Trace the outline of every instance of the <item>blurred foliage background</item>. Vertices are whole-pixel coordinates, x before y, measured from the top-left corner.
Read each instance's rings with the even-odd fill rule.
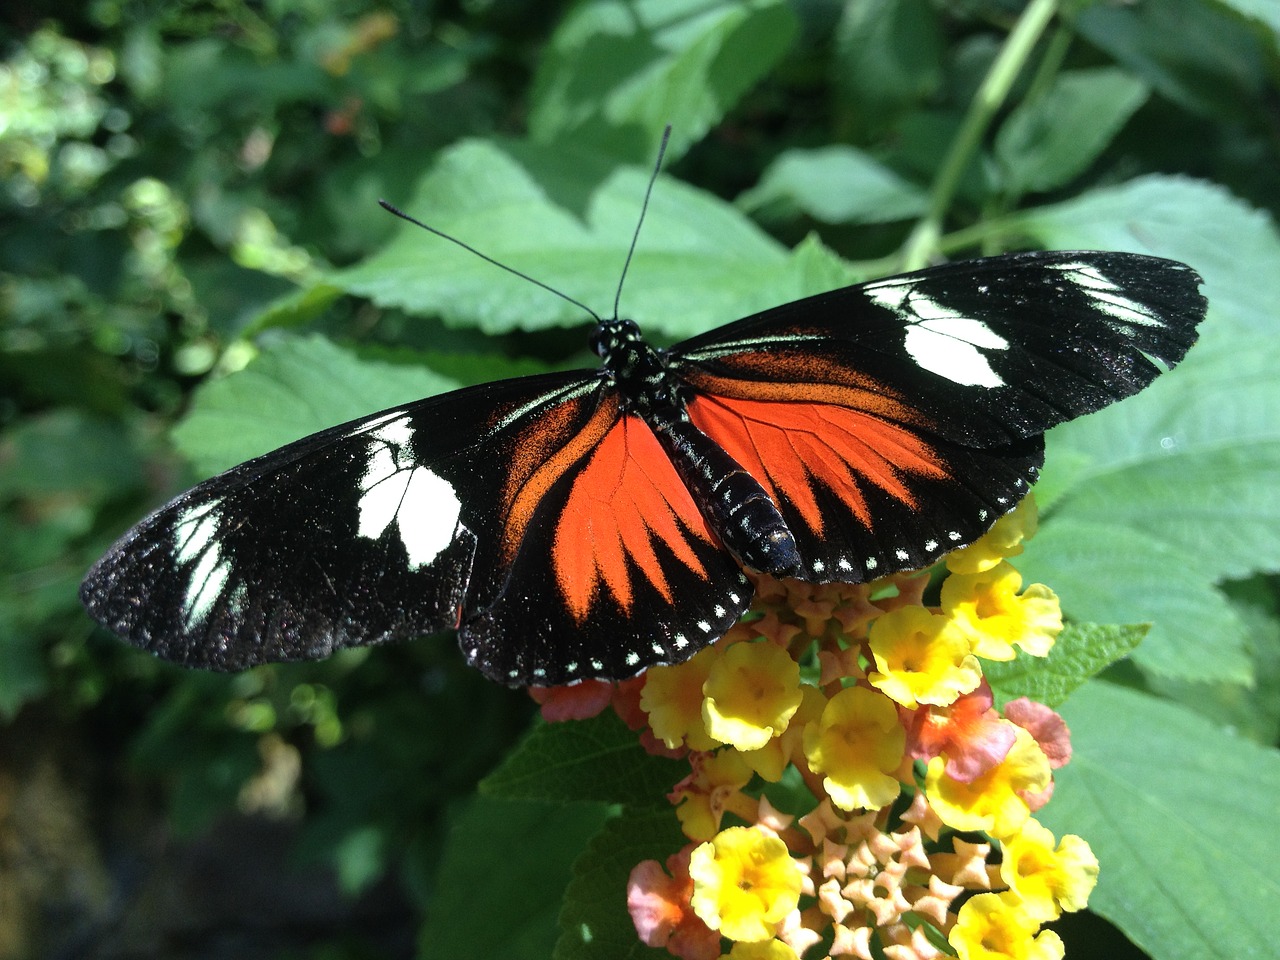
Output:
[[[777,302],[936,259],[1032,246],[1128,249],[1185,259],[1204,274],[1213,312],[1192,358],[1145,396],[1054,435],[1042,495],[1046,529],[1025,563],[1080,619],[1155,622],[1147,642],[1069,711],[1084,772],[1060,785],[1059,827],[1088,836],[1104,861],[1097,911],[1065,926],[1069,957],[1263,957],[1275,938],[1261,925],[1276,894],[1280,639],[1275,572],[1280,566],[1279,243],[1272,218],[1280,204],[1280,12],[1266,0],[1150,0],[1134,4],[991,0],[438,0],[238,0],[30,2],[0,15],[0,957],[548,957],[572,864],[613,807],[474,800],[475,788],[529,726],[531,704],[466,670],[450,639],[222,676],[181,672],[94,630],[75,600],[86,567],[145,512],[201,477],[321,427],[452,386],[588,361],[581,311],[381,212],[380,196],[607,313],[663,124],[675,128],[622,306],[661,339],[687,335]],[[1117,748],[1116,711],[1132,725]]]

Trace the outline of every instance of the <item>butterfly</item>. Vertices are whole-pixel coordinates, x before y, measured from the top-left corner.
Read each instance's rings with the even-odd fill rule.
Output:
[[[599,369],[544,374],[478,385],[392,408],[309,436],[207,480],[153,513],[124,535],[88,573],[79,596],[94,619],[138,646],[188,666],[235,670],[263,662],[321,658],[340,648],[402,640],[453,628],[467,662],[508,685],[559,685],[591,678],[615,680],[686,659],[724,634],[747,609],[754,591],[745,569],[814,582],[860,582],[928,566],[949,551],[973,542],[1025,495],[1043,463],[1045,430],[1135,393],[1186,355],[1206,308],[1197,273],[1182,263],[1141,255],[1097,251],[1012,254],[945,265],[823,293],[764,311],[661,350],[650,346],[630,319],[602,320],[590,338]]]

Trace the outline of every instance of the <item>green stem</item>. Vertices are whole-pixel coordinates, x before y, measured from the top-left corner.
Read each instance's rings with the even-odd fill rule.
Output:
[[[928,213],[919,221],[902,248],[901,265],[904,270],[916,269],[927,264],[937,249],[945,216],[964,173],[973,159],[995,115],[1004,103],[1040,37],[1057,13],[1060,0],[1030,0],[976,93],[957,135],[953,141],[932,186]]]

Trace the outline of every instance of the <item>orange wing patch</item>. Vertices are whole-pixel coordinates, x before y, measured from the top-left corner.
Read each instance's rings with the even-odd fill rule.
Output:
[[[667,602],[674,599],[654,542],[659,539],[678,562],[705,580],[708,575],[689,538],[693,536],[712,544],[714,539],[692,498],[651,430],[634,415],[624,415],[600,442],[575,480],[555,529],[552,556],[554,573],[574,620],[585,621],[598,588],[604,587],[625,613],[634,601],[633,572],[637,570]]]
[[[873,529],[873,518],[864,493],[865,484],[871,484],[913,509],[918,501],[907,481],[909,476],[943,479],[950,475],[943,457],[916,432],[864,411],[826,403],[806,395],[805,385],[796,385],[794,400],[781,399],[787,385],[759,384],[770,399],[762,400],[701,394],[688,403],[689,416],[701,430],[725,448],[780,504],[782,491],[815,535],[823,535],[824,521],[813,484],[820,483],[837,496],[865,527]],[[819,393],[833,388],[817,386]]]

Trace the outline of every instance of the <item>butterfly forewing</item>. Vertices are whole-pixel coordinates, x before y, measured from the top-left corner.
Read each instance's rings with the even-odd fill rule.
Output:
[[[1151,358],[1173,365],[1186,353],[1204,309],[1196,275],[1181,263],[1125,254],[1054,253],[1016,255],[948,265],[827,293],[750,317],[672,348],[671,364],[690,387],[689,413],[695,424],[734,456],[770,493],[797,539],[808,579],[856,582],[927,565],[943,554],[973,541],[1025,495],[1043,460],[1044,430],[1138,391],[1161,371]]]
[[[501,518],[492,506],[500,500],[503,473],[492,465],[513,461],[502,419],[551,424],[545,413],[597,388],[594,375],[570,374],[488,384],[406,405],[308,437],[206,481],[147,518],[124,537],[92,570],[81,588],[81,598],[94,618],[140,646],[187,665],[234,669],[261,662],[321,657],[337,648],[403,639],[459,625],[467,598],[500,589],[503,563],[495,546]]]
[[[677,345],[671,352],[675,363],[744,378],[770,380],[771,354],[786,355],[792,368],[809,368],[814,382],[855,381],[909,402],[923,418],[920,429],[975,445],[997,445],[1032,435],[1137,392],[1162,371],[1151,357],[1171,366],[1182,358],[1195,340],[1195,328],[1206,309],[1196,273],[1181,263],[1142,255],[1090,252],[1023,253],[958,262],[814,296],[752,316]]]

